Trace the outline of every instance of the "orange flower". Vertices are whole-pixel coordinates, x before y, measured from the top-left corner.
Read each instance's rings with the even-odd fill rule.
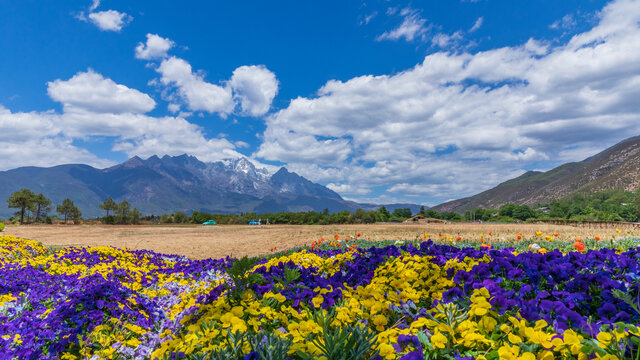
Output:
[[[284,252],[288,254],[290,252],[287,250]]]
[[[520,233],[517,234],[517,239],[520,240],[522,239],[522,234]]]
[[[439,237],[442,237],[442,234],[440,233],[438,233]]]
[[[600,241],[601,240],[599,236],[595,236],[595,240],[598,241]]]
[[[491,248],[491,244],[482,244],[481,246],[484,248],[490,249]]]
[[[337,234],[334,234],[334,238],[337,240],[341,237]]]
[[[493,236],[492,233],[492,232],[487,233],[490,235],[488,236]]]
[[[459,236],[456,238],[456,242],[457,240],[458,242],[462,240],[461,236]]]
[[[559,235],[559,233],[554,233],[553,235],[556,237],[560,236]]]
[[[575,243],[574,241],[574,246],[576,250],[581,252],[584,251],[585,251],[585,246],[583,242],[580,240],[579,242],[579,239],[576,239]]]

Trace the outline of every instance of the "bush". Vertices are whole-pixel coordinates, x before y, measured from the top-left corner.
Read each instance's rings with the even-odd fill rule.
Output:
[[[5,227],[5,224],[2,222],[0,222],[0,231],[3,231]]]

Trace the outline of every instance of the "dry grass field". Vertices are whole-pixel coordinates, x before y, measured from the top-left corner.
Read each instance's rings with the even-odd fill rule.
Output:
[[[282,250],[298,246],[308,245],[322,237],[329,238],[337,234],[342,237],[361,233],[362,238],[373,240],[378,239],[404,240],[411,239],[428,233],[432,239],[437,240],[440,234],[479,240],[481,232],[487,241],[504,238],[508,241],[517,241],[517,234],[521,233],[524,239],[534,238],[536,231],[541,231],[546,235],[558,234],[558,238],[572,242],[576,237],[589,238],[600,236],[603,240],[623,236],[640,236],[640,229],[621,229],[621,233],[617,233],[615,227],[604,229],[593,229],[569,226],[518,224],[439,224],[423,225],[400,224],[350,225],[314,225],[310,226],[282,225],[251,226],[247,225],[217,225],[213,226],[191,225],[176,225],[172,226],[158,225],[123,226],[95,225],[42,225],[8,226],[3,233],[38,241],[48,246],[111,246],[135,249],[147,249],[163,253],[184,255],[195,259],[223,257],[229,255],[237,258],[245,255],[254,256],[269,253],[272,247]]]

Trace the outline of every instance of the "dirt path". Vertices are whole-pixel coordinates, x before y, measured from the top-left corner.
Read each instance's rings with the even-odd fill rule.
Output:
[[[38,241],[48,246],[113,246],[134,249],[147,249],[163,253],[184,255],[195,259],[223,257],[227,255],[238,257],[245,255],[254,256],[269,253],[272,246],[282,250],[297,246],[308,245],[322,237],[328,238],[336,234],[342,237],[360,232],[364,239],[413,239],[426,232],[433,238],[438,238],[438,233],[477,239],[484,233],[485,239],[489,239],[488,233],[492,232],[493,238],[503,238],[516,241],[516,233],[522,233],[525,238],[533,238],[537,230],[549,235],[559,233],[560,238],[572,241],[576,237],[588,238],[598,235],[603,239],[608,239],[614,236],[640,236],[639,231],[630,232],[626,230],[618,235],[614,229],[586,229],[567,226],[538,225],[469,224],[408,225],[402,224],[377,224],[373,225],[319,225],[307,226],[285,225],[252,226],[246,225],[220,225],[210,226],[192,225],[174,226],[154,225],[124,226],[92,225],[46,225],[8,226],[3,233]]]

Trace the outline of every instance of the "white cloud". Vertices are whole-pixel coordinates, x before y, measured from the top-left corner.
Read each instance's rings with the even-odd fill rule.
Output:
[[[572,30],[577,25],[577,21],[575,19],[572,14],[567,14],[560,19],[556,21],[549,26],[551,29],[555,29]]]
[[[56,80],[49,83],[48,91],[51,98],[63,104],[63,113],[51,112],[13,113],[0,105],[0,140],[4,145],[0,152],[0,169],[14,168],[18,165],[48,166],[63,163],[86,163],[93,166],[102,167],[113,165],[112,161],[99,158],[85,149],[73,145],[74,140],[96,137],[115,137],[112,150],[125,152],[128,156],[170,155],[191,154],[205,161],[215,161],[243,156],[235,150],[237,146],[245,146],[241,143],[235,144],[228,140],[219,138],[209,139],[204,135],[203,129],[180,116],[154,117],[143,114],[155,107],[155,102],[147,95],[113,81],[90,70],[77,74],[69,80]]]
[[[370,23],[371,20],[377,16],[378,12],[376,11],[373,12],[365,16],[360,23],[360,25],[365,24],[365,25]]]
[[[86,163],[100,168],[114,165],[112,161],[99,158],[88,151],[73,145],[71,138],[64,135],[62,129],[60,115],[50,112],[39,113],[35,112],[24,113],[22,112],[14,113],[0,105],[0,141],[3,145],[0,149],[0,170],[6,170],[25,165],[38,166],[51,166],[63,163]]]
[[[165,85],[172,85],[176,87],[179,95],[186,103],[191,111],[206,111],[210,113],[214,113],[227,114],[232,112],[234,107],[234,103],[231,90],[228,86],[215,85],[204,81],[203,76],[192,72],[191,64],[182,59],[173,57],[163,60],[157,70],[161,75],[161,82]]]
[[[94,11],[100,5],[101,1],[102,0],[93,0],[92,3],[92,4],[89,9],[90,12]]]
[[[147,38],[146,43],[139,43],[135,49],[135,57],[139,59],[143,59],[148,60],[167,57],[167,53],[175,44],[170,39],[164,38],[156,34],[150,34],[150,33],[146,35]]]
[[[267,113],[271,107],[272,102],[278,92],[279,83],[274,73],[262,65],[253,65],[241,66],[235,69],[230,79],[215,84],[205,81],[204,76],[201,72],[194,72],[191,66],[186,60],[172,56],[164,59],[156,70],[161,76],[159,81],[152,81],[151,83],[175,88],[176,93],[166,92],[165,99],[172,101],[169,109],[174,113],[179,109],[177,101],[181,100],[191,111],[205,111],[212,114],[216,113],[223,117],[233,113],[239,107],[238,114],[248,116],[261,116]],[[149,48],[149,35],[146,49],[140,43],[135,53],[141,52]],[[160,38],[166,43],[172,40]]]
[[[435,34],[432,38],[432,44],[441,48],[457,47],[457,45],[463,40],[463,36],[461,31],[457,31],[452,34],[439,33]]]
[[[478,30],[483,24],[484,18],[481,16],[476,20],[474,24],[469,30],[470,33],[472,33]]]
[[[263,115],[268,112],[272,102],[278,91],[278,82],[274,73],[270,71],[264,66],[259,65],[257,66],[243,66],[239,67],[234,71],[229,84],[233,92],[233,96],[240,104],[243,113],[252,116],[258,116]]]
[[[134,89],[129,88],[120,84],[116,84],[112,79],[106,79],[100,74],[90,69],[86,72],[80,72],[75,75],[69,80],[64,80],[58,79],[48,83],[48,94],[54,100],[62,103],[67,108],[77,108],[92,112],[103,113],[124,113],[128,112],[135,113],[145,113],[152,110],[155,106],[155,101],[146,94]]]
[[[126,25],[132,20],[132,17],[124,13],[113,10],[105,10],[107,11],[93,12],[88,15],[88,16],[92,23],[94,23],[100,30],[105,31],[114,31],[118,32]]]
[[[355,187],[349,184],[344,184],[328,183],[326,187],[344,196],[355,195],[367,195],[371,193],[371,189],[361,188]]]
[[[409,8],[405,8],[400,11],[400,15],[404,18],[402,22],[397,28],[385,32],[376,38],[378,41],[389,40],[397,41],[403,38],[407,41],[413,41],[414,39],[424,37],[427,32],[426,20],[421,17],[419,11]],[[392,12],[388,11],[387,14],[394,14],[395,11]]]
[[[356,189],[363,192],[382,186],[388,188],[383,197],[401,193],[409,199],[418,196],[439,201],[474,194],[522,173],[526,168],[551,159],[582,160],[587,150],[595,152],[624,138],[640,133],[640,41],[640,3],[636,0],[620,0],[606,6],[600,13],[600,21],[593,29],[574,36],[563,46],[550,47],[546,42],[531,39],[523,45],[472,53],[436,53],[426,56],[423,62],[410,69],[393,75],[361,76],[345,81],[328,81],[313,98],[300,97],[292,100],[288,107],[267,117],[263,141],[255,156],[270,160],[282,161],[302,175],[314,180],[330,183],[337,189]]]

